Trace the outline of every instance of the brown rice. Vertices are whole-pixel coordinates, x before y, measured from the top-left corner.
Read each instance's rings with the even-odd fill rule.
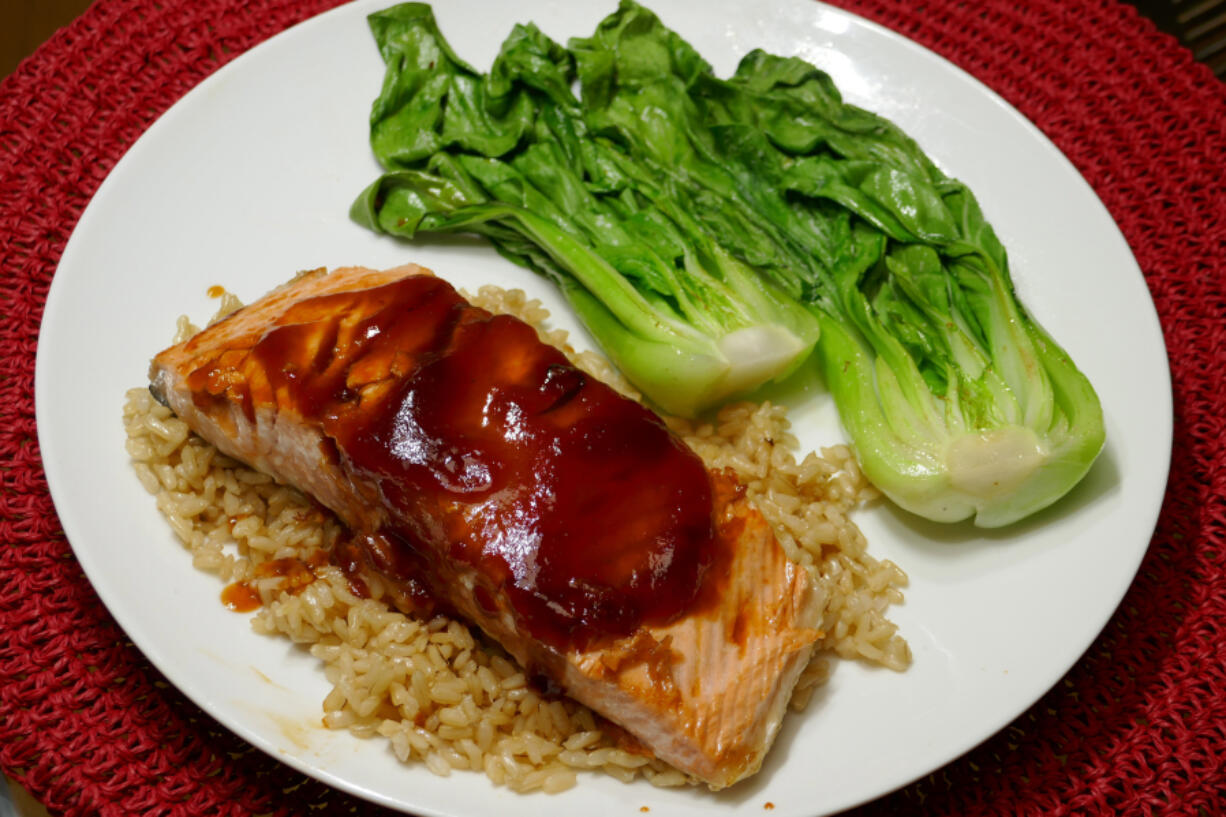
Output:
[[[364,737],[383,736],[401,761],[419,763],[440,776],[456,770],[481,770],[495,783],[517,791],[559,792],[575,784],[577,770],[599,770],[626,781],[640,776],[661,787],[689,784],[685,775],[635,749],[583,705],[539,693],[505,654],[460,623],[440,617],[425,622],[391,609],[377,579],[370,580],[370,599],[355,596],[342,572],[324,559],[340,530],[337,522],[297,492],[218,453],[141,387],[128,392],[124,413],[128,449],[136,473],[198,568],[255,592],[261,605],[251,620],[256,632],[293,639],[320,661],[332,689],[323,702],[323,724]],[[743,403],[725,407],[711,423],[668,418],[669,425],[712,467],[731,466],[747,486],[748,494],[772,524],[789,557],[807,567],[827,601],[822,626],[826,636],[792,698],[798,710],[829,674],[829,657],[863,660],[901,671],[910,664],[910,650],[886,615],[889,605],[900,603],[907,576],[893,563],[873,559],[850,513],[876,496],[846,445],[833,446],[795,460],[796,445],[783,406]],[[541,328],[549,313],[520,291],[484,287],[469,300],[492,311],[510,312]],[[542,337],[567,352],[577,364],[631,396],[635,392],[599,354],[573,352],[563,331],[541,329]],[[289,588],[285,577],[256,566],[283,558],[311,563],[315,581]],[[177,343],[197,331],[186,319],[180,319]],[[226,294],[219,315],[237,309],[238,301]]]

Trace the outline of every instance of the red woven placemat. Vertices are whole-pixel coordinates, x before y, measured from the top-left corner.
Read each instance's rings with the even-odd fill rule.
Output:
[[[1038,124],[1079,168],[1114,216],[1140,262],[1160,314],[1173,366],[1176,421],[1172,474],[1154,541],[1124,602],[1095,644],[1053,691],[1006,729],[963,758],[908,787],[863,808],[862,814],[1226,814],[1226,353],[1226,210],[1221,189],[1226,157],[1226,89],[1182,48],[1116,0],[964,3],[960,0],[835,0],[840,5],[894,29],[965,67]],[[39,459],[32,394],[35,342],[47,288],[71,230],[102,179],[147,126],[194,85],[229,59],[288,26],[338,3],[334,0],[101,0],[0,83],[0,481],[0,769],[23,784],[55,814],[366,814],[380,811],[298,774],[243,743],[186,700],[152,668],[105,611],[70,552],[47,492]]]

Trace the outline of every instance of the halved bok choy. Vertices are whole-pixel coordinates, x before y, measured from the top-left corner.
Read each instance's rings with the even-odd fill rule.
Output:
[[[703,234],[689,215],[670,206],[658,207],[637,194],[613,150],[588,138],[570,84],[570,61],[566,51],[532,27],[516,27],[488,75],[479,75],[456,57],[439,32],[428,7],[409,3],[372,16],[371,24],[388,66],[388,78],[372,117],[372,145],[389,171],[364,191],[350,210],[354,220],[373,229],[409,238],[427,233],[470,232],[487,236],[502,254],[553,279],[596,341],[633,384],[664,411],[691,416],[792,372],[810,355],[819,331],[816,317]]]
[[[1085,475],[1105,442],[1102,410],[1090,382],[1017,300],[1005,252],[970,190],[945,174],[894,124],[844,101],[828,76],[803,60],[751,51],[729,79],[719,79],[698,53],[645,8],[625,0],[591,35],[560,46],[531,25],[515,27],[487,74],[479,74],[454,55],[424,4],[399,5],[369,18],[388,71],[371,115],[371,145],[387,172],[360,195],[350,211],[359,224],[406,237],[457,230],[485,234],[502,254],[553,279],[602,348],[648,398],[667,411],[691,416],[792,372],[809,358],[818,364],[867,477],[899,506],[931,519],[1000,527],[1059,500]]]

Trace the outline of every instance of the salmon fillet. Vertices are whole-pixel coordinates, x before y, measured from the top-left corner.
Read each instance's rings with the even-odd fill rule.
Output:
[[[393,588],[394,602],[404,610],[453,614],[478,626],[526,668],[621,727],[660,758],[717,790],[757,772],[777,732],[792,690],[816,642],[820,602],[804,569],[788,560],[764,517],[744,499],[744,488],[730,472],[711,471],[649,411],[575,368],[525,323],[476,308],[424,268],[410,265],[383,271],[353,268],[307,273],[153,359],[150,389],[197,433],[227,454],[298,488],[334,512],[350,531],[335,557],[358,577],[375,571]]]

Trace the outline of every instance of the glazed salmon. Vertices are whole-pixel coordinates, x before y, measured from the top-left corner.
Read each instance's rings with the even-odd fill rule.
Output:
[[[444,612],[475,623],[525,667],[626,730],[658,757],[718,790],[757,771],[779,728],[791,692],[816,642],[820,601],[804,570],[788,560],[763,516],[744,499],[744,489],[731,472],[711,471],[650,411],[576,368],[525,322],[470,306],[448,283],[413,265],[383,271],[353,268],[308,273],[155,357],[149,373],[154,394],[221,451],[307,493],[335,513],[350,531],[335,557],[358,574],[374,570],[392,586],[398,607],[423,613]]]

